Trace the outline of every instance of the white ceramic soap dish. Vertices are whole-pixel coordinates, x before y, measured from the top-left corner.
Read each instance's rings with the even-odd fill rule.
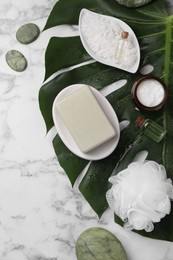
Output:
[[[67,87],[60,92],[57,96],[54,101],[52,110],[53,120],[58,133],[60,137],[63,142],[71,152],[82,158],[89,160],[98,160],[102,159],[106,157],[112,153],[116,147],[119,141],[120,135],[120,131],[119,122],[116,114],[114,110],[108,101],[99,91],[92,87],[90,87],[97,100],[116,132],[116,135],[109,140],[90,151],[86,153],[83,153],[79,148],[69,130],[60,115],[56,107],[57,102],[61,101],[69,95],[83,86],[83,84],[76,84]],[[97,120],[96,118],[96,122],[97,124]]]

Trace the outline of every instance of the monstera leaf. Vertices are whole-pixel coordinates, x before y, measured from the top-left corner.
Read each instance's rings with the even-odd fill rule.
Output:
[[[173,70],[173,16],[168,15],[163,0],[156,0],[145,6],[134,9],[130,9],[121,6],[113,0],[61,0],[55,4],[46,24],[45,30],[58,25],[67,24],[78,24],[80,9],[85,8],[103,14],[110,15],[123,20],[133,29],[139,41],[141,50],[141,61],[140,68],[150,63],[154,67],[152,74],[161,78],[168,87],[169,95],[168,101],[165,107],[160,112],[147,113],[143,114],[148,118],[151,118],[166,128],[167,133],[163,140],[159,144],[144,136],[135,125],[135,119],[142,113],[135,109],[134,105],[131,99],[131,88],[135,81],[142,76],[139,72],[132,74],[95,62],[87,64],[84,62],[92,60],[83,47],[79,37],[69,37],[63,38],[55,37],[51,38],[46,51],[45,58],[45,64],[46,68],[45,79],[47,79],[56,72],[59,71],[57,75],[42,86],[39,93],[39,102],[41,111],[47,127],[47,132],[53,127],[52,110],[52,104],[57,94],[64,88],[71,84],[80,83],[88,84],[99,90],[108,85],[117,81],[125,79],[127,83],[121,88],[108,95],[107,98],[112,105],[118,115],[119,121],[127,120],[131,123],[121,133],[120,142],[114,152],[108,157],[102,160],[90,162],[80,158],[70,152],[60,139],[58,135],[53,139],[53,145],[60,164],[64,169],[73,185],[83,169],[87,166],[85,175],[79,185],[79,189],[96,213],[101,216],[107,207],[107,203],[105,197],[106,192],[110,187],[108,179],[112,174],[116,174],[130,163],[138,152],[144,150],[148,151],[148,160],[153,160],[165,166],[169,177],[173,179]],[[143,234],[151,237],[173,241],[173,209],[171,214],[163,219],[160,223],[156,224],[153,232]],[[68,70],[63,70],[66,68],[71,68]]]

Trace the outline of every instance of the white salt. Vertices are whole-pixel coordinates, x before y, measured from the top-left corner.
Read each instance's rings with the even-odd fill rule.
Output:
[[[143,80],[139,85],[137,89],[137,97],[140,103],[144,105],[145,106],[149,107],[153,107],[158,105],[163,101],[164,97],[164,90],[162,84],[158,81],[154,79],[145,79],[147,80]]]
[[[124,30],[117,21],[113,19],[109,19],[102,15],[97,14],[90,12],[91,13],[85,12],[83,16],[81,23],[81,30],[84,37],[89,47],[92,51],[94,53],[100,58],[105,60],[112,64],[118,64],[125,67],[129,67],[133,66],[136,61],[137,57],[137,53],[132,40],[132,35],[131,37],[130,33],[127,39],[122,39],[121,34]],[[120,53],[117,55],[117,51]]]

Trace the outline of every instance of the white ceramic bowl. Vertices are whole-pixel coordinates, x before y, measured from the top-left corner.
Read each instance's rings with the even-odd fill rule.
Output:
[[[121,20],[113,17],[99,14],[91,11],[87,9],[82,9],[79,16],[79,36],[80,34],[81,41],[88,54],[97,61],[101,63],[127,71],[131,73],[135,73],[137,70],[139,66],[140,60],[140,49],[138,41],[135,34],[131,28],[131,27]],[[111,59],[106,59],[102,57],[96,52],[93,51],[89,45],[88,41],[85,36],[84,34],[84,30],[82,29],[83,19],[85,15],[91,16],[90,22],[90,26],[89,30],[93,31],[91,30],[96,26],[92,20],[94,16],[98,19],[102,17],[103,19],[108,21],[111,25],[111,23],[117,25],[117,28],[121,28],[123,32],[124,31],[126,31],[130,34],[131,41],[136,51],[136,57],[135,61],[132,65],[126,66],[125,66],[119,62],[115,62],[115,60]],[[98,34],[102,33],[101,31],[97,31]],[[129,57],[128,59],[127,57],[127,63],[128,61]],[[109,52],[109,47],[108,50]]]

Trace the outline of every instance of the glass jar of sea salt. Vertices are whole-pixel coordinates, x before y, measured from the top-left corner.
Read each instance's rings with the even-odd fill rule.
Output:
[[[165,85],[159,78],[152,76],[141,77],[138,81],[136,81],[132,88],[132,98],[136,106],[140,109],[150,111],[156,111],[162,108],[165,103],[167,99],[168,93],[167,87]]]

